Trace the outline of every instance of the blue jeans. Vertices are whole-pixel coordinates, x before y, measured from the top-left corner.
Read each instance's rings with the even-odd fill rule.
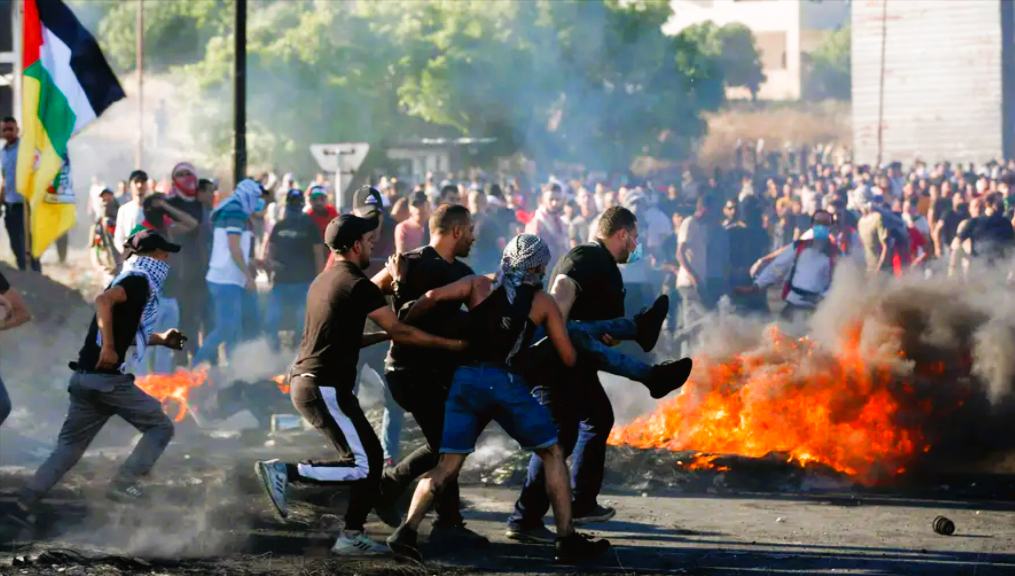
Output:
[[[225,343],[227,355],[239,341],[242,333],[242,322],[244,306],[244,300],[248,297],[243,286],[231,284],[220,284],[208,282],[208,288],[214,305],[214,328],[205,338],[203,344],[194,356],[193,366],[205,361],[215,364],[218,358],[218,346]]]
[[[566,457],[571,456],[572,510],[575,517],[586,514],[594,508],[603,482],[607,439],[614,423],[612,406],[593,368],[564,369],[562,365],[540,367],[538,375],[533,375],[534,381],[541,384],[532,389],[532,393],[538,403],[548,409],[556,426],[560,446]],[[542,519],[550,508],[545,485],[545,472],[541,459],[533,457],[530,461],[523,490],[508,521],[511,529],[529,530],[543,526]]]
[[[163,346],[149,346],[140,366],[135,367],[134,372],[136,376],[143,376],[148,374],[149,360],[153,366],[150,373],[167,375],[173,373],[174,350]],[[154,328],[154,332],[161,332],[178,327],[180,320],[180,311],[177,299],[164,297],[160,299]]]
[[[625,318],[611,320],[591,322],[572,321],[567,323],[568,336],[579,354],[579,362],[590,360],[596,369],[644,383],[651,373],[652,365],[645,363],[637,358],[605,345],[599,339],[606,333],[616,340],[632,340],[637,334],[637,327],[633,320]],[[553,361],[556,353],[548,339],[544,339],[546,334],[543,327],[538,327],[532,340],[537,343],[530,350],[525,371],[537,369],[548,361]]]
[[[12,404],[10,398],[1,378],[0,381],[0,425],[4,424],[3,423],[10,414],[12,409]]]
[[[287,304],[295,304],[296,308],[295,312],[297,323],[296,332],[298,340],[304,329],[306,306],[306,298],[310,283],[294,283],[292,284],[278,284],[274,285],[269,295],[265,316],[264,325],[268,340],[275,352],[279,351],[281,346],[278,334],[278,328],[281,322]]]
[[[490,363],[461,366],[456,372],[446,404],[444,428],[440,453],[468,454],[474,452],[477,439],[491,420],[496,421],[523,449],[535,451],[550,447],[557,443],[557,431],[548,411],[537,402],[520,376],[509,373],[506,366]]]

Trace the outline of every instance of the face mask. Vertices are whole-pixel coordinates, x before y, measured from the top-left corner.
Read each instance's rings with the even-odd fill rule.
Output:
[[[819,224],[817,224],[812,227],[813,236],[815,240],[826,240],[829,238],[830,230],[828,226]]]
[[[629,254],[627,264],[631,264],[636,262],[642,259],[644,255],[643,243],[638,242],[635,250]]]

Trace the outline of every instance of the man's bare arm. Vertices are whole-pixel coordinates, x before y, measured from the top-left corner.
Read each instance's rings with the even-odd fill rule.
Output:
[[[561,274],[556,277],[550,290],[552,297],[558,308],[563,321],[566,323],[569,316],[570,309],[573,305],[579,291],[579,287],[575,281],[566,275]]]
[[[415,302],[405,317],[405,322],[410,324],[431,310],[433,306],[439,302],[449,301],[466,302],[470,299],[475,282],[478,276],[468,276],[445,286],[429,291]]]
[[[386,332],[379,332],[375,333],[365,334],[362,337],[361,348],[365,348],[373,345],[379,343],[391,340],[391,335]]]
[[[563,319],[554,301],[544,294],[538,292],[533,304],[537,312],[536,316],[537,324],[541,324],[545,329],[550,340],[564,364],[569,367],[574,366],[577,360],[577,353],[570,339]]]
[[[454,351],[463,351],[467,345],[464,341],[445,338],[432,335],[399,321],[393,310],[388,306],[383,306],[367,316],[376,323],[390,335],[393,342],[398,344],[428,348],[444,349]]]

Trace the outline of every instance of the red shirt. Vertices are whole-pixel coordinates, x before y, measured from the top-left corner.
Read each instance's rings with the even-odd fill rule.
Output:
[[[910,239],[910,262],[915,261],[922,251],[926,250],[928,246],[928,241],[920,231],[914,227],[908,227]],[[893,267],[895,276],[900,276],[903,272],[902,261],[897,251],[893,256]]]
[[[327,205],[325,214],[316,214],[309,205],[304,211],[318,227],[322,236],[322,238],[329,223],[338,216],[338,211],[331,205]]]

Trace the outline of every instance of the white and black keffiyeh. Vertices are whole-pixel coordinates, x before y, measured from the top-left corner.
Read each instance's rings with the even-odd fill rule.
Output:
[[[531,269],[547,265],[550,259],[550,251],[548,245],[537,236],[530,234],[520,234],[509,241],[503,252],[500,269],[493,285],[493,289],[504,286],[509,302],[513,303],[517,287],[525,283],[536,285],[541,284],[541,278],[529,272]]]
[[[169,266],[164,262],[148,257],[135,255],[125,261],[121,272],[110,284],[107,289],[111,288],[129,276],[142,276],[148,281],[149,289],[148,298],[142,313],[142,317],[135,338],[135,348],[132,357],[119,367],[120,372],[125,372],[128,368],[136,366],[144,358],[144,354],[148,345],[148,341],[155,327],[162,286],[168,274]],[[102,337],[100,332],[97,338],[97,344],[102,347]]]

